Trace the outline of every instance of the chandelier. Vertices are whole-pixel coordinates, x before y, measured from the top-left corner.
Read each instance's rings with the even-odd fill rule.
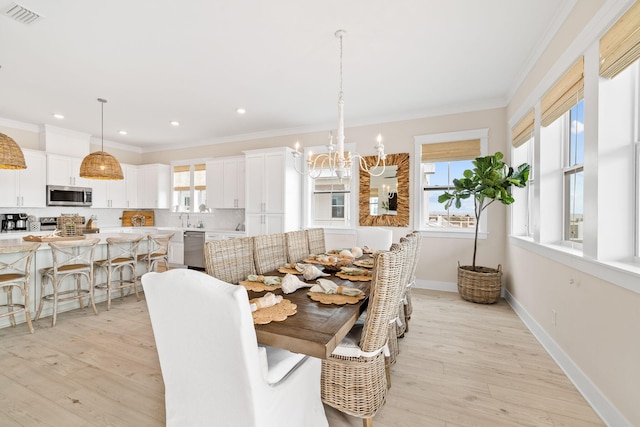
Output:
[[[308,171],[306,172],[299,170],[297,164],[297,160],[302,154],[299,149],[301,145],[297,141],[295,145],[295,151],[292,153],[295,159],[294,166],[297,172],[301,174],[306,175],[314,179],[319,177],[323,169],[329,169],[332,175],[337,176],[339,180],[350,175],[351,167],[354,162],[358,162],[361,170],[372,176],[379,176],[383,174],[386,168],[384,146],[382,143],[382,136],[379,134],[377,138],[377,142],[374,148],[377,154],[375,164],[370,165],[364,157],[357,153],[349,153],[344,151],[344,143],[345,139],[344,130],[343,68],[343,38],[346,33],[346,30],[339,30],[335,32],[335,37],[340,39],[340,87],[338,99],[338,113],[337,145],[333,139],[333,134],[331,131],[329,144],[326,147],[328,153],[321,153],[313,155],[310,152],[306,162]]]

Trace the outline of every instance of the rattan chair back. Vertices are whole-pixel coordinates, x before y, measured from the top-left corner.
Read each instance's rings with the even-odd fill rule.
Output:
[[[325,237],[323,228],[315,228],[306,230],[310,254],[321,254],[326,252]]]
[[[273,234],[254,236],[254,250],[255,268],[257,274],[264,274],[275,270],[287,263],[286,245],[286,241],[284,233],[277,234]]]
[[[147,252],[138,256],[139,261],[145,262],[147,265],[147,271],[152,271],[157,267],[158,263],[163,262],[166,268],[168,264],[168,260],[169,242],[175,233],[171,233],[167,234],[149,234],[147,237]]]
[[[299,230],[285,233],[286,239],[287,257],[289,262],[291,263],[300,261],[307,257],[310,253],[306,230]]]
[[[226,282],[234,284],[246,279],[249,274],[256,274],[254,255],[254,248],[253,237],[245,237],[236,239],[216,240],[205,243],[205,266],[207,274]]]

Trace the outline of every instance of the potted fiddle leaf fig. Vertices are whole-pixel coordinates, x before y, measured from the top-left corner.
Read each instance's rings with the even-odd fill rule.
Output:
[[[487,207],[497,201],[505,205],[511,205],[515,200],[511,193],[511,187],[525,188],[529,176],[530,166],[525,162],[515,169],[505,164],[502,160],[504,156],[500,151],[492,155],[477,158],[472,162],[475,167],[471,170],[465,170],[462,178],[453,180],[454,189],[443,193],[438,199],[438,203],[444,203],[447,210],[453,203],[457,209],[462,206],[462,200],[473,199],[474,203],[475,223],[475,233],[472,265],[458,266],[458,289],[462,298],[469,301],[488,304],[496,302],[500,298],[502,272],[500,264],[497,269],[487,267],[477,266],[476,261],[479,225],[482,214]]]

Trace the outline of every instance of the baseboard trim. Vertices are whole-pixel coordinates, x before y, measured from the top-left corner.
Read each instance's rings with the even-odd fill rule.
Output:
[[[553,339],[546,332],[526,310],[509,292],[505,290],[504,297],[507,302],[548,353],[555,361],[595,411],[608,426],[632,427],[632,424],[617,409],[598,388],[581,370]]]

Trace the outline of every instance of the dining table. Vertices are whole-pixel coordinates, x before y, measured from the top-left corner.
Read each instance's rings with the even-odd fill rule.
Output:
[[[351,281],[339,278],[332,274],[323,278],[331,280],[338,286],[356,287],[364,292],[365,298],[353,304],[327,304],[315,301],[308,296],[309,288],[301,288],[290,294],[284,294],[282,289],[274,289],[273,294],[280,295],[297,305],[296,313],[281,321],[273,321],[267,324],[256,324],[255,329],[259,344],[276,347],[322,359],[328,358],[337,346],[350,330],[367,307],[371,281]],[[254,298],[264,295],[264,292],[257,292],[249,291],[249,298]],[[278,276],[282,277],[286,274],[275,271],[263,274],[267,276]],[[309,285],[316,281],[308,281]]]

